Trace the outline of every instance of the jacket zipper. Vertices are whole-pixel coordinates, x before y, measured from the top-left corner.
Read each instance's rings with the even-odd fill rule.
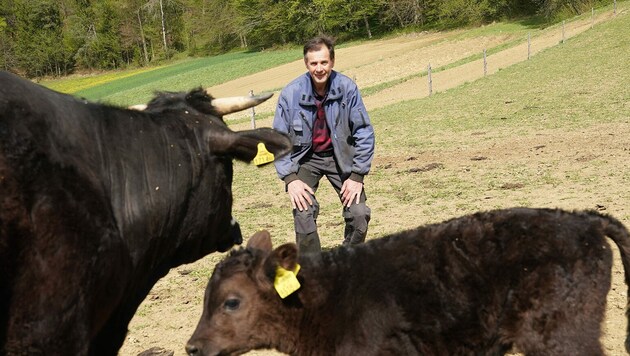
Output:
[[[335,120],[335,126],[338,126],[341,115],[344,115],[345,111],[346,104],[345,102],[341,102],[341,108]]]
[[[300,115],[302,119],[310,130],[311,132],[311,136],[313,130],[312,126],[308,121],[303,111],[300,111]]]

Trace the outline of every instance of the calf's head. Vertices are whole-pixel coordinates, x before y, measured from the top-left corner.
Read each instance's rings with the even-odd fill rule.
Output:
[[[205,293],[203,313],[196,329],[186,346],[187,355],[238,355],[253,349],[273,347],[278,342],[274,336],[279,334],[284,325],[282,310],[286,307],[274,288],[274,281],[278,265],[287,270],[294,270],[297,262],[297,248],[295,244],[286,244],[272,250],[271,238],[267,231],[259,231],[249,239],[246,249],[233,250],[228,257],[216,266]]]

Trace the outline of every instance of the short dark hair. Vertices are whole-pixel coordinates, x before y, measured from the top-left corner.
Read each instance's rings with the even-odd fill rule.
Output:
[[[334,61],[334,39],[328,36],[322,35],[313,38],[307,41],[304,46],[303,51],[304,58],[306,59],[306,54],[310,51],[316,51],[320,49],[323,44],[328,48],[330,55],[330,59]]]

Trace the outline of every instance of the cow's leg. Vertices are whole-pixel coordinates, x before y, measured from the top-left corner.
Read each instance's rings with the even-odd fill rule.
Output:
[[[60,261],[42,259],[38,262],[30,258],[25,261],[28,265],[19,272],[19,276],[13,286],[7,330],[5,351],[9,355],[86,355],[88,351],[90,327],[83,297],[84,293],[76,293],[80,287],[75,282],[76,273],[71,274],[64,270],[55,268],[55,263],[64,264]]]
[[[115,229],[94,229],[94,227],[109,226],[94,218],[88,223],[80,220],[74,210],[48,204],[44,202],[32,209],[32,220],[38,223],[29,231],[21,231],[12,238],[25,240],[24,247],[18,252],[21,257],[20,264],[16,267],[11,290],[5,349],[7,354],[88,355],[90,340],[107,320],[114,306],[120,303],[121,296],[127,281],[130,262],[126,248],[120,241]]]
[[[92,339],[89,352],[89,356],[110,356],[117,355],[119,349],[123,346],[128,330],[128,325],[133,317],[136,309],[123,305],[113,312],[107,322],[96,336]],[[142,301],[141,298],[134,303],[129,303],[129,305],[140,305]]]

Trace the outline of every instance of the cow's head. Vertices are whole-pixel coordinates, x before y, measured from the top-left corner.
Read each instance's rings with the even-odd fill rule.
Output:
[[[259,142],[265,143],[267,149],[277,157],[288,153],[291,147],[290,141],[286,136],[268,128],[262,128],[253,130],[236,132],[229,130],[223,121],[223,116],[253,107],[269,99],[274,94],[270,93],[256,96],[247,96],[223,98],[213,98],[206,89],[198,88],[187,93],[175,92],[161,92],[146,105],[134,105],[129,108],[155,114],[182,114],[192,117],[201,117],[210,125],[206,127],[206,140],[210,147],[211,152],[218,154],[224,154],[243,161],[249,162],[257,155]]]
[[[147,104],[133,105],[129,107],[131,109],[150,112],[161,112],[166,110],[175,111],[188,110],[193,109],[205,114],[219,117],[247,109],[257,105],[269,99],[274,94],[270,93],[254,96],[244,96],[224,98],[215,98],[209,93],[208,89],[198,88],[188,92],[160,92]]]
[[[256,157],[259,151],[259,144],[263,143],[267,151],[278,157],[290,152],[291,144],[287,136],[270,128],[261,128],[252,130],[232,131],[223,120],[224,115],[247,109],[259,104],[270,98],[273,94],[226,98],[214,98],[204,89],[198,88],[188,92],[160,92],[146,105],[136,105],[131,108],[151,117],[169,130],[173,126],[174,136],[187,135],[190,155],[198,156],[200,162],[196,162],[189,167],[191,176],[195,177],[198,187],[193,186],[188,190],[195,193],[188,195],[188,204],[193,212],[188,211],[188,226],[201,229],[212,235],[205,239],[188,239],[178,251],[177,261],[181,263],[188,262],[213,251],[225,251],[243,240],[238,223],[231,217],[232,199],[231,191],[232,177],[232,158],[249,163]],[[175,167],[152,173],[155,180],[160,174],[162,181],[169,182],[173,180],[171,171],[182,171]],[[163,164],[164,156],[175,164],[181,163],[172,158],[173,154],[158,156],[159,161],[154,166]],[[171,136],[169,131],[163,136]],[[169,150],[168,144],[162,146]],[[183,197],[186,193],[177,195]]]
[[[278,344],[277,335],[282,333],[279,328],[285,327],[286,310],[297,300],[281,299],[274,287],[274,281],[278,266],[288,270],[295,270],[298,253],[296,245],[291,243],[283,245],[273,250],[269,232],[260,230],[248,240],[247,248],[232,251],[230,256],[217,265],[207,287],[204,300],[204,310],[197,327],[186,347],[186,352],[190,355],[238,355],[253,349],[274,347]]]

